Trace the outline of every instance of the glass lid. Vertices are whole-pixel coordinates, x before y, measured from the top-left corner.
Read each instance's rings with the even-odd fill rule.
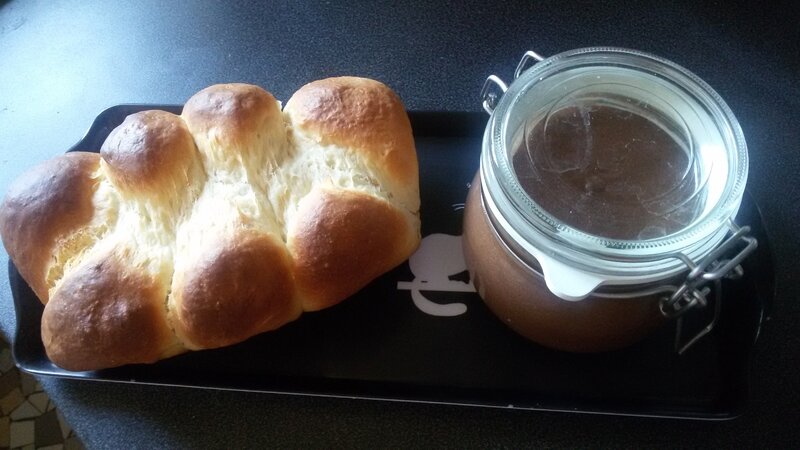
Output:
[[[641,52],[609,48],[589,48],[563,53],[539,62],[513,82],[492,115],[492,162],[498,170],[498,182],[522,217],[540,231],[583,250],[620,257],[682,251],[689,242],[716,232],[737,211],[747,176],[747,150],[738,122],[720,97],[698,77],[671,62]]]

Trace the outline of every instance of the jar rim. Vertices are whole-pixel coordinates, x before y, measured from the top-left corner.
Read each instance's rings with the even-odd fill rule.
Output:
[[[596,273],[623,274],[640,274],[645,272],[674,273],[687,267],[674,255],[679,253],[698,261],[724,238],[727,223],[738,211],[748,174],[748,156],[744,136],[738,121],[731,110],[718,93],[699,77],[688,70],[666,59],[642,51],[612,47],[590,47],[567,51],[542,60],[525,71],[510,85],[493,112],[487,125],[481,169],[485,189],[489,189],[499,214],[511,219],[510,224],[520,224],[531,232],[519,233],[523,239],[563,260]],[[727,157],[728,169],[722,192],[707,214],[682,229],[662,237],[640,240],[612,239],[587,233],[565,223],[540,207],[526,195],[513,173],[509,159],[509,120],[520,108],[520,99],[527,90],[556,73],[576,67],[587,68],[628,68],[646,72],[674,85],[688,93],[703,109],[722,137]]]

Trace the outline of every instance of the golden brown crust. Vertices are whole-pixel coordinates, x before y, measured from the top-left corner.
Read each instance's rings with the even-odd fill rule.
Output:
[[[173,287],[177,319],[175,325],[179,333],[189,345],[198,348],[216,348],[240,342],[256,334],[277,328],[300,315],[300,308],[294,301],[294,285],[291,274],[290,260],[283,243],[274,237],[252,230],[248,230],[220,240],[213,245],[200,251],[194,264],[184,273],[176,273]]]
[[[258,139],[268,124],[283,127],[282,116],[276,100],[270,93],[257,86],[245,84],[232,83],[213,85],[202,90],[189,99],[183,109],[182,116],[192,134],[200,141],[211,141],[219,148],[240,151],[247,148],[253,138]]]
[[[122,124],[114,129],[103,144],[100,153],[108,168],[107,172],[114,183],[123,189],[133,189],[151,191],[166,189],[172,190],[179,186],[186,185],[190,166],[194,159],[195,147],[193,139],[183,120],[175,114],[158,110],[137,112],[127,117]]]
[[[407,115],[398,97],[383,84],[370,80],[344,77],[308,84],[294,96],[285,115],[272,95],[257,86],[238,84],[214,85],[194,95],[179,116],[155,110],[131,115],[111,134],[98,154],[70,154],[44,164],[13,185],[0,212],[0,231],[12,259],[43,302],[53,293],[42,318],[42,338],[51,361],[69,370],[89,370],[158,360],[184,350],[227,346],[295,320],[303,310],[317,310],[336,304],[406,259],[419,244],[419,195],[416,152]]]
[[[301,203],[294,222],[290,225],[287,244],[294,258],[295,279],[300,292],[304,310],[313,311],[333,306],[356,292],[377,276],[393,268],[402,262],[411,254],[418,244],[417,230],[409,226],[407,217],[388,203],[378,198],[354,191],[318,189],[309,194]]]
[[[366,158],[376,163],[395,183],[407,186],[418,185],[418,163],[409,119],[402,101],[390,88],[375,80],[355,77],[338,77],[315,81],[304,86],[293,95],[284,109],[296,129],[314,136],[321,145],[331,144],[351,148],[363,153]]]
[[[5,248],[20,273],[43,303],[48,302],[47,269],[58,242],[73,231],[90,222],[94,213],[92,198],[97,183],[91,176],[97,169],[100,157],[94,153],[72,152],[49,160],[32,169],[16,180],[10,187],[0,209],[0,230]]]
[[[96,255],[67,275],[45,308],[42,318],[42,339],[49,358],[60,367],[74,371],[93,370],[135,363],[151,363],[161,358],[168,349],[174,346],[173,335],[166,322],[164,313],[166,294],[166,289],[153,279],[130,268],[118,253]]]

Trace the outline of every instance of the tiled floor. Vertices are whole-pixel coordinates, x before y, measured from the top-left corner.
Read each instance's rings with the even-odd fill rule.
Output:
[[[30,375],[19,371],[14,364],[8,343],[0,337],[0,449],[31,449],[62,450],[84,449],[83,445],[68,425],[37,381]]]

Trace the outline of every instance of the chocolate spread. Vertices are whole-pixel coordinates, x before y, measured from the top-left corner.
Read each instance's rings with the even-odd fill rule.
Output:
[[[694,193],[697,185],[687,147],[692,143],[679,143],[674,136],[680,134],[670,133],[643,116],[616,106],[595,104],[565,107],[526,127],[513,158],[513,168],[522,187],[541,208],[563,223],[587,233],[612,239],[641,240],[662,237],[683,228],[696,217],[697,197]]]
[[[585,299],[573,302],[560,299],[550,292],[542,276],[534,272],[509,253],[508,248],[498,237],[482,204],[480,177],[476,176],[469,191],[465,209],[463,243],[464,256],[473,282],[484,302],[501,321],[521,335],[547,347],[574,352],[597,352],[625,347],[647,335],[664,322],[658,308],[659,295],[625,298],[602,298],[592,295]]]

